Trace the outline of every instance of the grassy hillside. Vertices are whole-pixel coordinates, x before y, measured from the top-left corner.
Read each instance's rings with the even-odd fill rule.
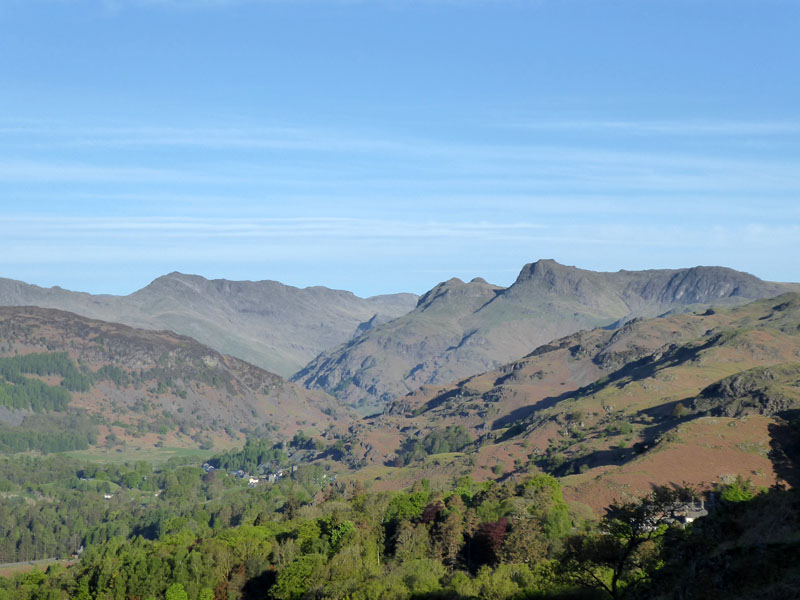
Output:
[[[390,482],[396,469],[438,461],[447,474],[471,473],[477,477],[513,477],[535,467],[563,478],[567,496],[600,509],[615,498],[639,495],[655,484],[690,482],[710,486],[743,474],[762,486],[786,480],[777,458],[785,441],[780,435],[787,412],[800,407],[800,295],[790,294],[737,307],[632,321],[617,329],[585,331],[554,341],[516,362],[444,387],[426,387],[391,404],[383,414],[361,421],[357,432],[360,450],[369,461],[388,465],[382,479]],[[457,455],[437,453],[430,439],[447,440],[448,427],[461,426],[473,441],[458,448]],[[410,441],[416,440],[431,456],[419,463],[408,462]],[[416,446],[412,458],[420,458]]]

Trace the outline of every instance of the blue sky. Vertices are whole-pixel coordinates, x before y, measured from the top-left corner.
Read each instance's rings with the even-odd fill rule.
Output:
[[[366,295],[399,291],[421,292],[452,276],[510,284],[523,264],[544,257],[598,271],[722,264],[774,280],[800,281],[800,79],[797,68],[800,5],[797,1],[599,0],[2,0],[0,14],[0,276],[94,292],[127,293],[172,270],[233,279],[276,279],[292,285],[326,285]]]

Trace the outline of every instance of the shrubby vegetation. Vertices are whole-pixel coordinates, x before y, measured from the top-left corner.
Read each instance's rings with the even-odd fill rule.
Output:
[[[115,365],[109,364],[101,367],[94,375],[95,380],[98,381],[109,380],[119,387],[127,387],[132,384],[133,378],[129,372],[122,369]]]
[[[64,388],[48,385],[38,380],[21,377],[17,377],[12,381],[0,381],[0,405],[15,410],[31,410],[35,412],[65,411],[71,400],[69,392]]]
[[[90,389],[92,381],[91,375],[81,372],[66,352],[57,353],[37,353],[20,356],[0,358],[0,405],[16,410],[31,410],[35,412],[65,411],[71,399],[69,391],[85,392]],[[24,375],[33,375],[44,376],[57,375],[62,378],[61,386],[48,385],[40,380],[28,378]]]
[[[53,413],[44,415],[37,414],[26,416],[21,426],[11,426],[0,423],[0,453],[15,453],[33,451],[38,451],[44,454],[76,450],[84,450],[97,441],[97,426],[93,419],[83,413]]]
[[[733,482],[722,486],[720,493],[720,499],[724,502],[741,502],[748,501],[754,498],[756,491],[753,486],[751,481],[738,475]]]
[[[0,374],[9,381],[13,381],[19,378],[21,374],[30,374],[43,376],[52,375],[59,375],[62,379],[62,385],[70,391],[85,392],[91,388],[92,379],[90,375],[80,371],[66,352],[51,352],[47,353],[34,353],[20,356],[0,358]]]
[[[460,451],[473,442],[471,437],[465,427],[461,425],[451,425],[443,429],[437,428],[430,432],[422,439],[411,438],[406,441],[398,452],[397,461],[398,465],[407,465],[414,461],[423,459],[428,455]]]
[[[0,426],[0,452],[7,453],[15,453],[31,451],[38,451],[45,454],[78,450],[86,450],[89,446],[89,437],[78,433],[68,431],[59,433],[37,432],[4,426]]]
[[[289,455],[284,451],[281,443],[275,444],[266,438],[248,439],[242,450],[233,450],[217,456],[208,462],[216,468],[229,471],[242,470],[255,474],[260,466],[278,467],[287,465]]]

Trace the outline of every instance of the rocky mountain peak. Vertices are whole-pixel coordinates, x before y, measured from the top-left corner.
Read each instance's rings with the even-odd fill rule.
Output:
[[[528,264],[523,267],[515,282],[503,295],[509,300],[542,296],[577,299],[591,305],[603,302],[608,293],[602,286],[597,273],[561,264],[552,259],[543,259]]]
[[[517,278],[512,286],[533,282],[539,286],[556,287],[561,280],[574,278],[584,272],[573,266],[562,265],[553,259],[541,259],[535,262],[526,264],[521,270]]]
[[[444,305],[461,304],[467,303],[477,308],[482,303],[492,299],[496,291],[504,289],[488,283],[481,278],[476,278],[467,283],[455,277],[441,283],[420,297],[417,304],[417,310],[427,310],[435,306],[439,307]]]
[[[186,287],[196,288],[206,281],[203,277],[196,275],[186,274],[176,271],[174,271],[158,277],[145,287],[136,291],[133,295],[139,294],[158,293],[169,290],[174,290]]]

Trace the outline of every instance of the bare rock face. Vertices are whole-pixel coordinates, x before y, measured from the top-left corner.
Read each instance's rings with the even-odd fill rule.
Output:
[[[395,294],[362,299],[349,292],[320,287],[297,288],[274,281],[250,281],[208,280],[202,277],[174,272],[158,278],[144,288],[128,296],[92,295],[55,288],[43,288],[8,279],[0,279],[0,306],[21,306],[28,305],[65,310],[87,317],[151,329],[167,329],[190,336],[220,352],[232,355],[284,376],[293,373],[321,352],[351,339],[360,325],[373,319],[383,322],[407,313],[414,307],[417,297],[412,294]]]
[[[630,272],[626,273],[631,279],[624,294],[633,300],[639,299],[648,303],[656,303],[665,308],[681,305],[705,304],[739,298],[749,300],[778,295],[790,289],[782,284],[765,282],[749,274],[722,267],[696,267],[672,271],[660,271]],[[643,276],[650,273],[649,277]]]
[[[759,414],[769,416],[800,406],[800,363],[790,363],[767,367],[760,367],[744,371],[725,378],[705,388],[693,402],[693,407],[695,411],[716,416],[739,417],[749,414]]]
[[[333,350],[322,353],[292,378],[310,388],[321,388],[354,405],[364,405],[364,411],[378,409],[384,404],[425,384],[442,384],[497,367],[527,354],[548,341],[585,329],[618,325],[636,318],[706,308],[711,305],[735,305],[800,289],[799,285],[765,282],[749,274],[719,267],[700,267],[672,270],[624,271],[613,273],[594,272],[560,264],[553,260],[542,260],[524,266],[515,282],[508,288],[492,285],[479,278],[467,283],[451,278],[421,296],[414,310],[385,324],[371,327],[361,335]]]

